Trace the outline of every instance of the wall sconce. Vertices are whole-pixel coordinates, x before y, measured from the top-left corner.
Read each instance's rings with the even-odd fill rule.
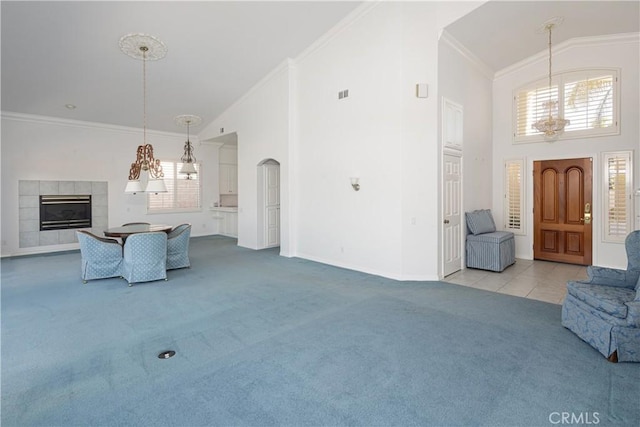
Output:
[[[350,179],[352,187],[353,187],[354,191],[359,191],[360,189],[359,178],[357,177],[351,177]]]

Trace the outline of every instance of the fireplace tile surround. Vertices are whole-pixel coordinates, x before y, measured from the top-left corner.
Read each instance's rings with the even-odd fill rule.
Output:
[[[94,234],[101,235],[103,230],[108,228],[108,181],[54,181],[20,180],[18,193],[19,219],[19,247],[22,248],[77,243],[76,233],[77,229],[39,231],[39,195],[92,195],[92,222],[93,228],[89,229]]]

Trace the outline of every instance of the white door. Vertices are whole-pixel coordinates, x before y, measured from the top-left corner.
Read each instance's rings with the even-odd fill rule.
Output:
[[[461,197],[461,157],[448,154],[445,154],[443,164],[443,228],[442,232],[443,240],[443,275],[447,276],[461,269],[462,267],[462,230],[461,223],[462,215],[461,206],[462,202]]]
[[[279,164],[265,164],[263,167],[264,172],[265,192],[265,207],[266,211],[265,232],[265,247],[276,247],[280,245],[280,203]]]

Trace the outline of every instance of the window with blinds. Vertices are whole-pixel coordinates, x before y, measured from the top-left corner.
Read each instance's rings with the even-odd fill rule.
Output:
[[[201,207],[201,197],[200,164],[196,163],[195,166],[197,174],[192,174],[190,179],[186,179],[186,175],[178,172],[182,166],[182,162],[162,161],[161,163],[164,173],[164,181],[167,188],[167,193],[149,194],[147,209],[148,213],[171,212],[200,211]]]
[[[523,174],[524,168],[524,162],[521,158],[514,160],[509,160],[505,161],[505,172],[504,219],[504,228],[519,234],[524,233],[524,220],[523,216],[524,210],[524,178]]]
[[[523,142],[544,141],[544,136],[531,126],[538,120],[550,115],[559,116],[570,121],[560,139],[619,134],[618,117],[618,92],[619,82],[617,70],[607,70],[597,69],[558,74],[553,77],[553,86],[549,88],[547,78],[518,89],[514,95],[514,142]]]
[[[632,229],[632,202],[631,151],[625,151],[623,152],[617,152],[603,153],[604,176],[604,206],[605,212],[603,213],[604,223],[604,241],[623,242],[627,235]]]

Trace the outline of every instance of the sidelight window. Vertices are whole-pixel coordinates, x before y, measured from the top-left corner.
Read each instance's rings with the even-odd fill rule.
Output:
[[[504,199],[504,226],[505,230],[509,230],[519,234],[524,232],[524,220],[523,216],[524,210],[524,177],[523,173],[524,169],[524,161],[520,159],[505,161],[504,186],[505,190]]]
[[[604,240],[612,242],[624,242],[627,235],[632,229],[632,171],[631,167],[632,151],[622,151],[620,152],[609,152],[603,153],[604,177],[603,187],[604,203],[603,202],[604,210],[603,215],[604,221]]]

